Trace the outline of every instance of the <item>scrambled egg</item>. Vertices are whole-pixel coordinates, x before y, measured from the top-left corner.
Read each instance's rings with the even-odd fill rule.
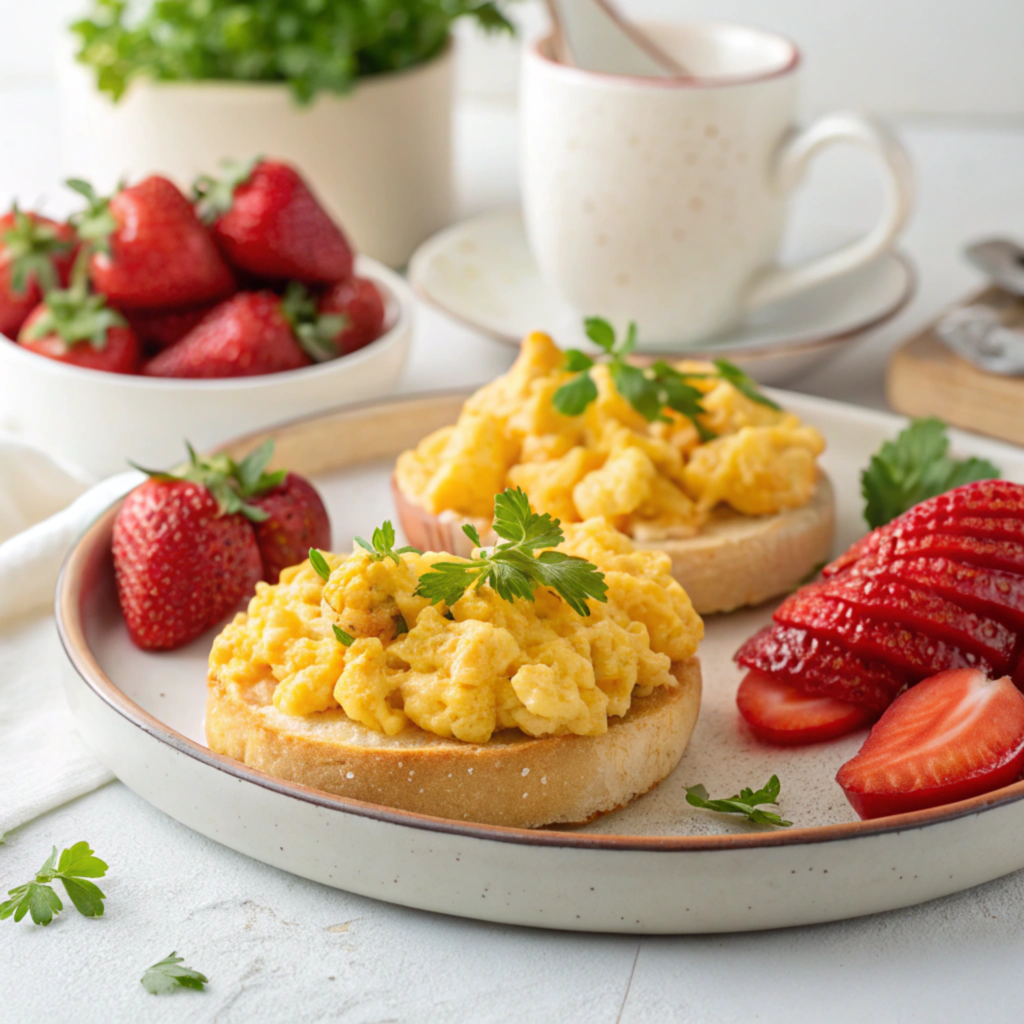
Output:
[[[525,338],[520,356],[507,374],[481,389],[467,401],[457,423],[433,433],[397,460],[396,477],[402,491],[434,514],[447,510],[465,517],[490,519],[494,496],[509,486],[523,488],[537,512],[548,512],[567,524],[603,515],[620,530],[642,539],[694,536],[716,508],[724,505],[744,515],[765,515],[804,505],[813,497],[817,479],[816,458],[825,449],[822,436],[795,416],[752,401],[721,378],[690,378],[689,383],[703,392],[704,423],[717,437],[703,444],[693,422],[667,409],[669,422],[648,423],[616,390],[605,365],[591,370],[599,396],[579,417],[562,416],[554,407],[553,394],[573,376],[564,369],[564,355],[547,334],[535,333]],[[704,374],[714,371],[710,364],[689,362],[676,365],[679,372]]]
[[[258,683],[269,671],[277,681],[273,703],[287,715],[309,715],[340,706],[351,719],[392,736],[412,725],[443,737],[484,744],[496,730],[516,728],[530,736],[604,734],[610,716],[624,716],[633,698],[674,682],[670,666],[695,654],[704,626],[681,586],[672,578],[670,558],[662,553],[640,550],[602,519],[569,526],[559,550],[593,561],[605,575],[608,602],[591,601],[589,617],[578,616],[553,590],[538,588],[534,601],[505,602],[487,585],[469,591],[449,609],[415,596],[418,579],[435,561],[452,561],[450,554],[402,554],[397,565],[390,557],[376,562],[362,550],[346,557],[326,555],[333,572],[326,584],[307,562],[282,572],[279,585],[260,583],[248,609],[223,630],[214,643],[209,663],[224,679],[242,686]],[[333,623],[357,639],[346,649],[332,634]]]

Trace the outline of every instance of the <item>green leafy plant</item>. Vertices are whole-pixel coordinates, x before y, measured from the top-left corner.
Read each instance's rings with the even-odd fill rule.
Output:
[[[591,317],[584,321],[585,333],[603,352],[596,358],[578,349],[567,349],[565,368],[576,375],[554,393],[553,404],[565,416],[579,416],[598,396],[598,389],[589,371],[600,362],[608,366],[612,380],[620,394],[649,422],[669,420],[663,411],[668,408],[690,419],[704,442],[716,436],[698,417],[707,414],[702,402],[703,394],[690,381],[715,378],[726,381],[752,401],[777,410],[779,406],[760,392],[755,381],[737,367],[723,359],[715,360],[713,373],[682,373],[660,359],[646,369],[632,365],[626,360],[637,344],[637,326],[631,322],[624,337],[617,339],[613,327],[602,318]]]
[[[148,0],[142,4],[128,0],[91,0],[85,16],[71,26],[78,39],[78,60],[95,71],[99,89],[117,99],[122,96],[133,80],[141,78],[161,82],[202,81],[287,82],[296,100],[305,104],[321,92],[344,93],[361,77],[401,70],[429,61],[443,50],[455,20],[469,17],[487,31],[512,32],[513,26],[495,0]]]
[[[987,460],[972,457],[965,460],[955,460],[948,456],[949,443],[946,424],[936,418],[922,418],[914,421],[892,441],[885,441],[861,475],[861,490],[865,501],[864,518],[872,529],[882,526],[920,502],[970,482],[1001,477],[1000,470]]]
[[[533,602],[536,588],[541,585],[551,587],[581,616],[590,615],[587,598],[605,603],[607,587],[597,567],[584,559],[551,550],[534,551],[556,547],[564,538],[559,521],[546,514],[532,513],[526,494],[521,489],[508,489],[495,496],[493,529],[500,541],[491,551],[480,550],[474,558],[459,562],[437,562],[421,577],[415,594],[426,597],[433,603],[455,604],[469,589],[489,584],[503,600],[512,601],[517,597]],[[473,525],[465,524],[462,530],[478,548],[482,548],[481,538]]]
[[[710,800],[706,789],[702,784],[686,787],[688,803],[694,807],[724,813],[741,814],[753,823],[783,827],[791,826],[792,822],[784,819],[776,813],[760,810],[757,805],[768,804],[777,805],[781,787],[778,776],[773,774],[767,784],[757,792],[745,787],[738,795],[725,799]]]
[[[143,987],[153,995],[165,994],[179,987],[203,990],[209,979],[204,975],[190,968],[181,966],[184,958],[178,957],[173,950],[171,954],[147,969],[140,980]]]
[[[12,917],[18,923],[29,913],[35,924],[48,925],[63,909],[63,903],[50,883],[60,881],[76,909],[87,918],[103,916],[105,895],[96,884],[87,879],[104,877],[109,865],[97,858],[87,842],[81,841],[62,851],[59,857],[55,846],[33,880],[8,891],[10,899],[0,904],[0,921]]]

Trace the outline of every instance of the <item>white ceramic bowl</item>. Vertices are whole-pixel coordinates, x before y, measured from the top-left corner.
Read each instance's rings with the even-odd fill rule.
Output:
[[[177,380],[113,374],[72,367],[32,354],[0,337],[0,428],[9,430],[100,477],[126,469],[126,459],[148,467],[169,466],[181,461],[185,438],[202,450],[245,432],[285,420],[311,415],[342,404],[374,398],[393,391],[406,360],[413,332],[414,297],[403,279],[376,261],[360,255],[355,270],[376,283],[385,299],[387,332],[365,348],[336,360],[294,371],[263,376],[221,380]]]

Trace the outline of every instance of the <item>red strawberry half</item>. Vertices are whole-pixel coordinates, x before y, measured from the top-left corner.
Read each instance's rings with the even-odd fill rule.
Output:
[[[0,218],[0,333],[14,340],[29,315],[42,299],[43,293],[67,284],[74,255],[75,235],[71,227],[14,207],[11,212]]]
[[[898,698],[877,722],[858,754],[839,770],[836,780],[861,818],[874,818],[946,804],[995,790],[1018,779],[1024,766],[1024,697],[1008,678],[990,679],[981,671],[966,669],[945,672],[924,680]]]
[[[778,745],[799,745],[829,740],[849,733],[870,723],[876,715],[869,709],[821,695],[812,696],[789,684],[758,672],[748,672],[741,683],[737,695],[737,704],[741,715],[758,738]]]
[[[195,306],[228,296],[235,288],[234,277],[187,198],[167,178],[152,176],[108,199],[99,198],[88,183],[72,179],[67,184],[90,202],[87,210],[72,219],[82,239],[94,248],[90,273],[95,289],[105,294],[116,307],[127,309],[167,309]]]
[[[301,176],[288,164],[260,159],[246,164],[227,165],[223,179],[199,178],[195,186],[200,214],[211,227],[213,236],[228,260],[236,268],[263,278],[332,284],[347,278],[352,274],[353,252],[342,231],[323,208]]]

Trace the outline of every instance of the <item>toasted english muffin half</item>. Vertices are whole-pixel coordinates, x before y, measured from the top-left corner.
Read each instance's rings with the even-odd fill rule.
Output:
[[[278,711],[272,700],[276,681],[268,670],[265,677],[247,687],[224,681],[215,671],[209,675],[206,723],[209,748],[274,776],[337,795],[432,816],[528,829],[556,823],[581,823],[620,807],[654,787],[674,769],[686,748],[698,716],[701,697],[701,672],[697,657],[672,666],[676,684],[656,687],[648,696],[636,697],[625,716],[611,718],[605,735],[532,738],[514,729],[502,730],[483,745],[442,738],[412,726],[393,738],[352,721],[341,709],[294,717]]]
[[[660,550],[671,555],[673,575],[687,593],[696,611],[702,615],[731,611],[791,592],[817,568],[829,561],[835,526],[835,500],[831,481],[820,471],[815,493],[809,504],[773,515],[747,516],[728,510],[716,510],[695,537],[658,540],[632,539],[636,548]],[[393,476],[392,491],[399,519],[408,542],[421,550],[444,551],[463,557],[472,556],[473,544],[461,528],[467,522],[475,526],[486,545],[495,541],[488,520],[469,519],[450,513],[432,514],[403,492]]]

